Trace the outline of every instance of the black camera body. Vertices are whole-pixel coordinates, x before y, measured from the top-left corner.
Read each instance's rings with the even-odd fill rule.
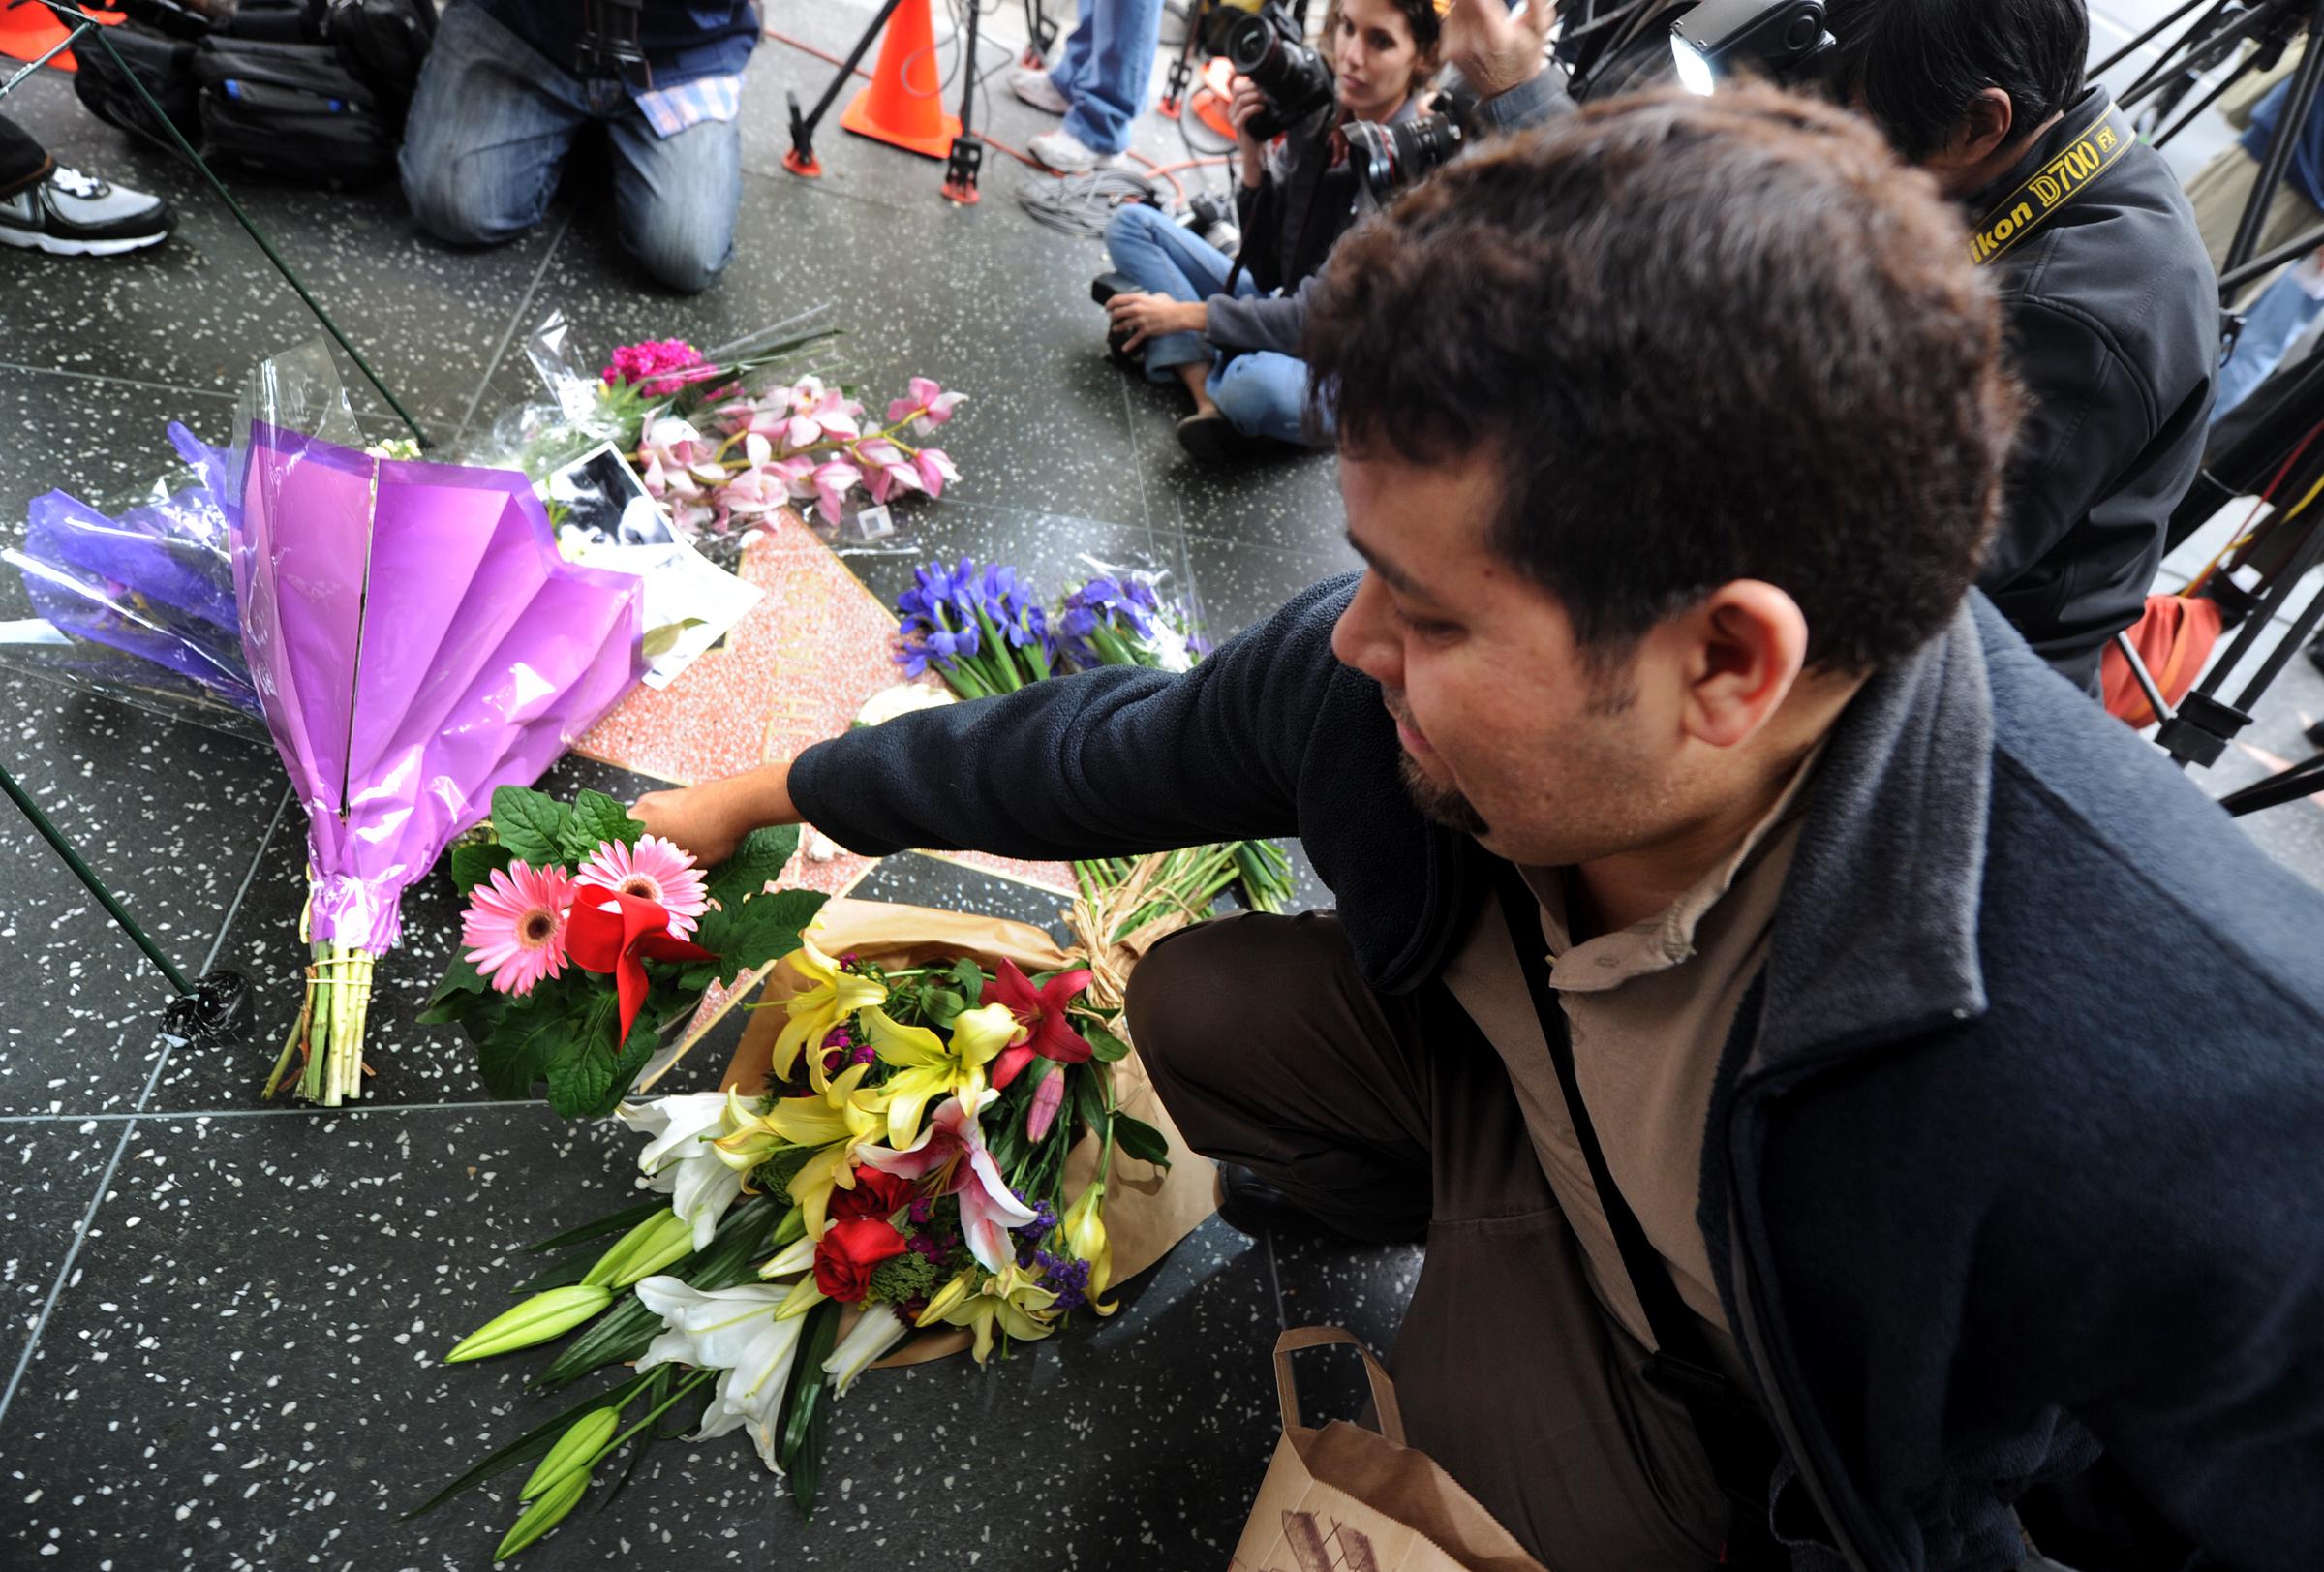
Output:
[[[1237,73],[1251,79],[1267,99],[1267,106],[1249,123],[1250,134],[1264,142],[1293,127],[1333,99],[1333,77],[1319,53],[1305,44],[1300,27],[1277,0],[1269,0],[1258,12],[1238,19],[1227,33],[1227,55]]]

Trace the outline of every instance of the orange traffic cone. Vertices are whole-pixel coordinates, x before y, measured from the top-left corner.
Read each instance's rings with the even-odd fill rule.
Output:
[[[12,7],[0,0],[0,55],[26,62],[34,61],[65,40],[71,30],[56,15],[35,0]],[[73,53],[69,50],[47,63],[53,69],[73,74],[78,67]],[[122,19],[117,13],[91,12],[92,18],[109,25]]]
[[[933,158],[944,158],[961,130],[958,117],[945,111],[940,97],[942,77],[938,69],[928,0],[903,0],[889,19],[872,81],[846,108],[840,122],[848,131]]]

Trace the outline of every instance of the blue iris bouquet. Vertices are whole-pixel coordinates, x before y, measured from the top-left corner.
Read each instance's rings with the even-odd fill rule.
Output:
[[[962,699],[995,696],[1057,675],[1124,665],[1183,673],[1208,653],[1192,612],[1181,601],[1162,597],[1151,575],[1133,571],[1100,571],[1067,593],[1052,617],[1014,569],[962,559],[955,567],[926,563],[895,605],[902,623],[896,659],[910,678],[934,670]],[[1142,898],[1116,928],[1116,939],[1173,911],[1205,910],[1228,888],[1238,886],[1252,909],[1280,912],[1292,899],[1290,865],[1284,850],[1270,842],[1245,842],[1174,849],[1145,880]],[[1074,865],[1083,895],[1092,903],[1137,877],[1138,858],[1089,859]]]

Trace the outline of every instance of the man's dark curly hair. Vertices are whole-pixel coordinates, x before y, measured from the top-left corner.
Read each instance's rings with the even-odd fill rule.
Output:
[[[2000,323],[1956,212],[1858,116],[1765,88],[1702,97],[1660,92],[1603,103],[1454,162],[1337,245],[1305,325],[1312,385],[1334,406],[1342,450],[1433,464],[1481,454],[1507,474],[1506,504],[1490,526],[1496,550],[1558,597],[1583,643],[1609,657],[1723,583],[1752,577],[1782,587],[1804,610],[1811,663],[1859,671],[1901,660],[1944,625],[1968,591],[1995,518],[2020,401],[2003,368]]]

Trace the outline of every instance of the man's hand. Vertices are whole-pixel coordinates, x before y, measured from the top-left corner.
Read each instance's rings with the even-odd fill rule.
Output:
[[[1481,98],[1494,98],[1534,77],[1544,68],[1547,34],[1555,16],[1552,0],[1527,0],[1523,14],[1513,15],[1506,0],[1452,0],[1442,18],[1440,38],[1441,56],[1455,68]]]
[[[786,788],[788,764],[779,764],[695,786],[649,793],[634,803],[629,815],[644,824],[648,833],[675,842],[708,868],[726,861],[749,832],[763,825],[798,822],[799,817]]]
[[[1121,347],[1130,351],[1150,339],[1177,331],[1203,332],[1207,327],[1207,306],[1202,302],[1181,302],[1161,294],[1127,293],[1115,295],[1107,304],[1112,330],[1125,334]]]

